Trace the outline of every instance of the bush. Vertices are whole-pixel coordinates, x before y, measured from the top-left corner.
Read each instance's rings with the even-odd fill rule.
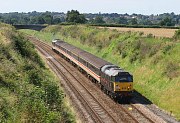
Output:
[[[151,33],[147,35],[147,38],[153,38],[154,37],[153,34],[151,34]]]
[[[125,58],[127,55],[125,51],[121,53],[122,58]]]
[[[180,73],[179,73],[178,69],[179,71],[180,68],[178,63],[168,62],[168,63],[164,71],[164,74],[170,79],[172,79],[178,77]]]
[[[63,92],[59,91],[59,87],[55,85],[51,84],[47,84],[49,85],[46,85],[45,89],[46,97],[46,102],[49,106],[51,110],[57,109],[57,110],[61,111],[62,102],[64,97],[64,96]]]
[[[12,116],[12,114],[10,110],[11,108],[8,104],[5,99],[1,98],[0,101],[0,122],[2,123],[6,122],[6,119],[10,119]]]
[[[34,84],[36,86],[40,86],[38,87],[42,86],[42,83],[43,79],[41,74],[40,76],[41,71],[33,69],[28,72],[29,80],[30,84]]]
[[[138,59],[138,55],[139,55],[137,51],[136,53],[134,53],[130,56],[129,60],[131,64],[137,60]]]
[[[172,45],[168,45],[164,47],[162,51],[165,55],[166,54],[172,49]]]
[[[16,50],[24,57],[28,58],[35,62],[42,67],[45,67],[42,61],[39,56],[34,49],[34,45],[27,40],[23,37],[19,35],[17,36],[13,36],[14,45],[15,49]]]
[[[150,48],[149,55],[149,57],[151,57],[155,55],[158,51],[160,49],[160,45],[158,44],[153,46]]]
[[[180,39],[180,29],[176,31],[174,36],[172,37],[177,40],[178,39]]]

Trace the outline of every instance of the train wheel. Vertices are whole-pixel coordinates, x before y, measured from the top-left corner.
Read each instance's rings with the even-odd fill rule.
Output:
[[[102,91],[103,89],[103,87],[100,83],[99,86]]]
[[[113,99],[113,95],[111,91],[109,94],[109,95],[111,99]]]
[[[104,93],[106,94],[106,90],[107,89],[103,88]]]
[[[109,93],[107,89],[106,91],[106,94],[109,95],[108,93]]]

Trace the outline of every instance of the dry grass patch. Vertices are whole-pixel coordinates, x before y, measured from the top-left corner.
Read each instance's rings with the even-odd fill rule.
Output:
[[[117,27],[105,27],[107,28],[111,29],[115,29],[119,31],[126,32],[130,31],[137,32],[143,32],[145,35],[152,34],[157,37],[165,37],[172,38],[174,36],[175,32],[176,31],[179,29],[171,29],[157,28],[131,28]],[[100,27],[100,28],[104,28],[104,27]]]

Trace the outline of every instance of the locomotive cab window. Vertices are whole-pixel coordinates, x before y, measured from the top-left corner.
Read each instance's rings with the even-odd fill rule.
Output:
[[[133,80],[132,76],[116,76],[115,79],[116,82],[133,82]]]

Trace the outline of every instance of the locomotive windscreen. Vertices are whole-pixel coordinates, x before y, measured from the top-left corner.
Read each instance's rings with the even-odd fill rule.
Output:
[[[115,82],[133,82],[133,77],[129,75],[130,76],[116,76],[115,78]]]

